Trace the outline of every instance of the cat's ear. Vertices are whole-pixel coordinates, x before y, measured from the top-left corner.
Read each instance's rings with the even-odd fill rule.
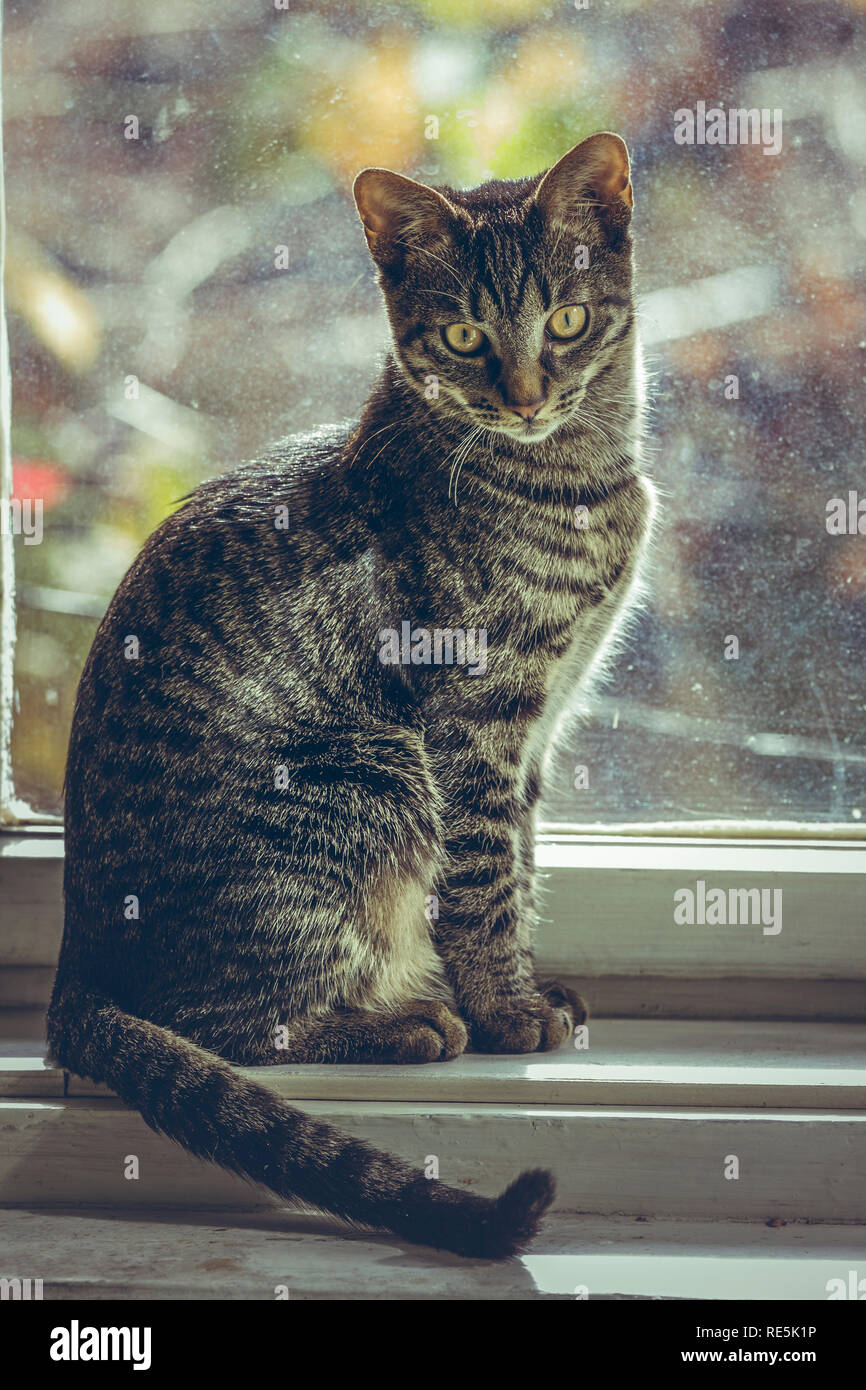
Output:
[[[367,168],[358,173],[353,186],[353,193],[371,253],[378,263],[387,264],[400,260],[408,247],[416,244],[421,248],[448,237],[454,226],[457,211],[441,194],[409,178],[381,168]]]
[[[587,138],[562,157],[543,177],[535,193],[535,200],[545,217],[558,224],[567,226],[575,222],[581,206],[595,205],[612,233],[622,233],[630,218],[633,202],[628,152],[624,141],[615,133],[601,132]]]

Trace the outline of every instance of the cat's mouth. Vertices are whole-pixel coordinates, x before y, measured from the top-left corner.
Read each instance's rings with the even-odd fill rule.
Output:
[[[550,436],[562,421],[556,418],[546,417],[541,419],[536,418],[512,425],[510,421],[497,427],[499,431],[511,438],[523,443],[539,443]]]
[[[514,442],[535,445],[550,437],[563,424],[563,414],[561,410],[554,409],[553,413],[543,413],[528,419],[516,419],[513,413],[500,412],[495,413],[488,407],[474,408],[473,403],[464,401],[463,404],[478,427],[492,434],[501,435]]]

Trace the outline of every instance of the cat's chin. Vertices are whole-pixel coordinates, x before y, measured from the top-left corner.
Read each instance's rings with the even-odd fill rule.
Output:
[[[515,445],[531,449],[549,440],[561,424],[560,420],[536,424],[532,424],[523,429],[517,430],[492,426],[488,427],[491,433],[506,439]]]

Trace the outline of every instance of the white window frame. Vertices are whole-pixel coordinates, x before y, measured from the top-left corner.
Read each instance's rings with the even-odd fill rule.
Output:
[[[537,858],[542,884],[542,923],[535,942],[540,977],[566,979],[585,993],[595,1014],[646,1017],[858,1020],[866,1017],[866,854],[861,841],[585,834],[559,829],[538,835]],[[62,927],[63,836],[60,826],[8,828],[0,837],[0,1007],[26,1008],[44,1004],[57,956]],[[780,891],[783,929],[767,935],[760,923],[721,926],[681,925],[674,920],[674,894],[684,888],[695,889],[699,878],[711,887]]]

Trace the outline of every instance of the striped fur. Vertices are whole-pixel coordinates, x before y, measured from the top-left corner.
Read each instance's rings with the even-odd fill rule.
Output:
[[[618,138],[600,135],[576,148],[543,178],[435,192],[378,170],[361,174],[355,191],[393,327],[394,347],[357,425],[288,439],[265,459],[200,487],[153,535],[123,581],[96,636],[79,688],[67,769],[66,927],[48,1029],[53,1055],[64,1068],[107,1082],[153,1126],[201,1156],[345,1218],[468,1254],[505,1255],[529,1240],[554,1191],[548,1173],[526,1173],[496,1201],[454,1190],[307,1117],[231,1071],[230,1063],[444,1061],[465,1049],[527,1053],[559,1046],[584,1014],[581,1000],[556,986],[541,991],[533,973],[533,825],[546,753],[559,722],[600,662],[633,597],[651,517],[651,492],[640,471],[639,351],[634,326],[627,162]],[[487,671],[474,676],[463,665],[383,665],[379,634],[407,620],[415,628],[487,631]],[[552,306],[573,302],[591,305],[590,330],[578,343],[551,346],[542,333]],[[463,320],[484,325],[488,347],[471,361],[448,352],[439,328]],[[547,402],[531,426],[514,408],[542,392]],[[590,269],[574,270],[574,245],[589,247]]]

